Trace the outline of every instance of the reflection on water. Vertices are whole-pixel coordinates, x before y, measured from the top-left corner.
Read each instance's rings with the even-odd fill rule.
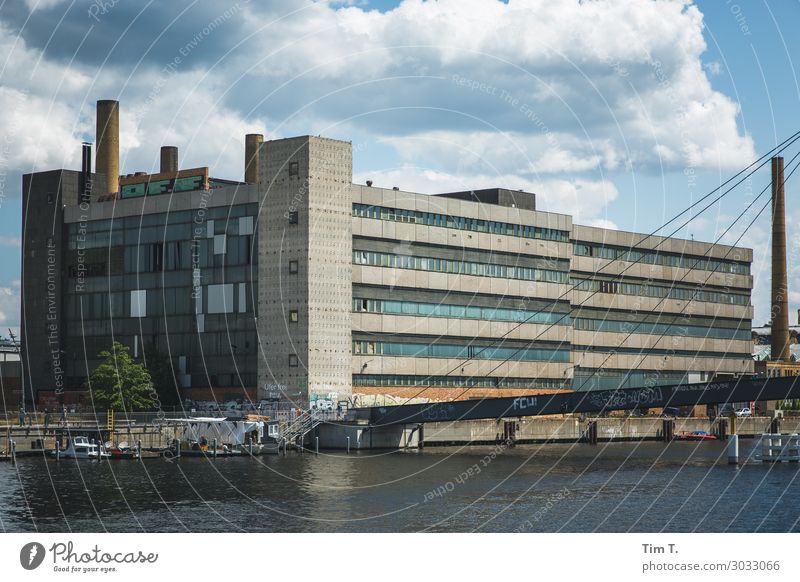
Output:
[[[30,459],[0,465],[0,526],[5,531],[568,531],[800,531],[799,464],[763,464],[751,461],[737,468],[728,466],[722,443],[627,443],[606,445],[541,445],[504,450],[491,447],[427,449],[417,452],[267,456],[254,459],[194,459],[103,462]],[[743,441],[742,449],[745,453],[754,443]]]

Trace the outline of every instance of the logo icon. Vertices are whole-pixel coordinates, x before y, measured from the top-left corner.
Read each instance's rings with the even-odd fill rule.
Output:
[[[40,566],[45,557],[45,549],[43,545],[37,542],[30,542],[23,546],[20,552],[20,562],[23,568],[27,570],[33,570]]]

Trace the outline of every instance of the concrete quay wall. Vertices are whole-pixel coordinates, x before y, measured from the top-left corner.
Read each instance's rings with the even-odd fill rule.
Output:
[[[315,447],[315,437],[319,437],[319,446],[323,449],[336,449],[345,450],[348,445],[348,436],[350,450],[391,449],[416,448],[419,443],[419,431],[417,425],[396,425],[381,427],[370,427],[365,424],[321,423],[307,437],[305,443],[307,447]]]
[[[505,418],[498,421],[492,420],[462,421],[443,423],[425,423],[423,441],[425,446],[439,446],[469,444],[490,444],[503,439]],[[524,418],[516,420],[515,435],[516,443],[575,442],[582,438],[588,422],[569,418]],[[598,441],[657,440],[662,439],[663,419],[658,417],[636,418],[612,418],[590,419],[598,422]],[[718,429],[718,420],[711,421],[707,418],[675,418],[674,436],[697,431],[704,431],[714,435]],[[743,437],[756,437],[769,430],[771,421],[769,417],[736,418],[736,433]],[[800,433],[800,419],[781,419],[780,430],[784,433]],[[731,432],[730,420],[727,433]]]
[[[382,427],[370,427],[366,424],[322,423],[306,438],[306,446],[315,447],[315,437],[319,437],[319,446],[323,449],[346,449],[348,436],[351,450],[390,449],[414,448],[420,445],[420,435],[424,446],[474,445],[491,444],[504,439],[505,422],[515,423],[515,443],[577,442],[582,439],[589,420],[598,421],[598,442],[649,440],[661,440],[665,419],[658,417],[634,418],[599,418],[581,421],[577,418],[533,418],[462,421],[424,424],[421,432],[418,425],[397,425]],[[719,421],[706,418],[675,418],[674,436],[704,430],[710,434],[717,434]],[[770,429],[771,419],[767,417],[736,418],[735,432],[742,437],[757,437]],[[800,433],[800,418],[781,419],[780,430],[784,433]],[[728,435],[732,428],[728,419]]]

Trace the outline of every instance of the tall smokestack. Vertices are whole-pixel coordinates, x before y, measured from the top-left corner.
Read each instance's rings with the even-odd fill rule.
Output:
[[[244,182],[256,185],[259,181],[259,154],[260,146],[263,142],[263,134],[247,134],[245,142],[245,165]]]
[[[178,153],[178,148],[175,146],[162,146],[160,152],[160,173],[164,173],[177,174],[179,168]]]
[[[771,161],[772,175],[772,206],[773,214],[772,237],[772,298],[771,321],[771,355],[773,361],[790,361],[788,311],[788,286],[786,250],[785,202],[784,191],[784,161],[782,157],[773,157]]]
[[[119,192],[119,102],[114,100],[98,100],[97,104],[96,119],[96,140],[97,144],[96,159],[96,172],[106,176],[106,193],[111,194]]]

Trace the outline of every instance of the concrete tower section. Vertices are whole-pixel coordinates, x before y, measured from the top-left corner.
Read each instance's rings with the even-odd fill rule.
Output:
[[[96,172],[106,176],[106,193],[111,194],[119,192],[119,102],[114,100],[98,100],[97,104],[96,117],[96,138],[97,142],[96,159]]]
[[[772,360],[786,362],[790,361],[788,310],[788,290],[785,209],[784,180],[784,161],[782,157],[775,157],[771,159],[772,175],[772,207],[773,213],[772,236],[772,296],[771,319],[771,348]]]
[[[259,288],[258,328],[260,351],[258,370],[259,396],[277,394],[305,405],[317,396],[339,399],[352,393],[351,358],[352,264],[352,150],[351,143],[316,137],[305,136],[266,142],[260,148],[260,190],[262,201],[258,222],[259,264]]]

